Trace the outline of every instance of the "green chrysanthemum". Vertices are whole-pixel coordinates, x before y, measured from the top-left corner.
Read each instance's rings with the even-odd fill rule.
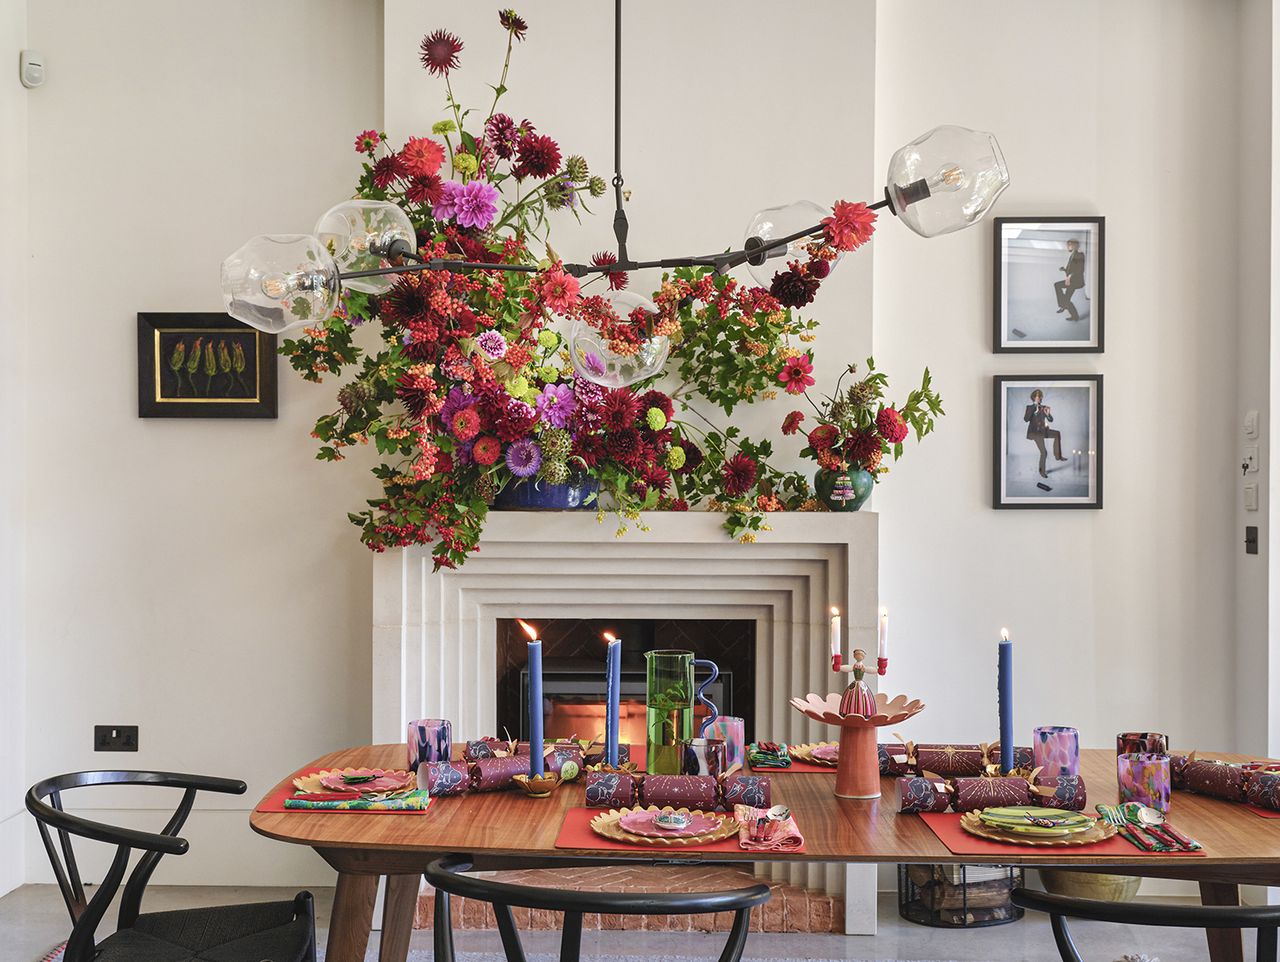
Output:
[[[453,160],[453,165],[456,171],[466,175],[474,174],[478,169],[478,161],[474,155],[466,153],[455,153]]]
[[[666,427],[667,423],[667,419],[664,413],[660,408],[652,407],[646,411],[645,418],[650,429],[654,431],[659,431]]]
[[[563,484],[569,479],[569,468],[566,460],[544,460],[542,464],[541,475],[549,484]]]
[[[666,467],[671,470],[679,470],[684,467],[686,460],[686,453],[683,447],[674,444],[668,451],[665,459]]]
[[[545,461],[564,460],[568,455],[572,446],[572,441],[568,431],[561,429],[550,429],[543,432],[541,436],[541,447]]]
[[[565,170],[569,180],[576,183],[587,181],[590,175],[586,159],[579,155],[571,155],[565,162]]]
[[[457,128],[453,120],[446,119],[434,123],[432,127],[432,133],[438,136],[446,135],[455,132]]]
[[[553,330],[547,329],[543,329],[537,335],[538,343],[545,349],[552,350],[559,346],[560,338],[559,334]]]
[[[507,391],[514,397],[523,399],[530,389],[530,385],[526,377],[522,375],[512,378],[506,385]]]
[[[538,368],[535,373],[543,381],[547,383],[554,383],[560,378],[560,369],[549,365]]]

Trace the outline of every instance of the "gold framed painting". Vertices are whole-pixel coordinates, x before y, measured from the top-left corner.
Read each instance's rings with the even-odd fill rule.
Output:
[[[260,332],[222,313],[163,313],[138,313],[138,413],[142,418],[277,418],[276,336]]]

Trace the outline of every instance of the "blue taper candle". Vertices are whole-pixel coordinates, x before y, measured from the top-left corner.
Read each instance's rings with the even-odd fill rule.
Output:
[[[1000,642],[998,648],[998,688],[999,710],[1000,763],[1002,773],[1009,773],[1014,767],[1013,704],[1012,681],[1012,644],[1009,639],[1007,629],[1002,629]]]
[[[544,715],[542,673],[542,652],[541,643],[532,627],[520,620],[522,626],[531,639],[528,644],[528,693],[529,715],[530,776],[542,776],[545,772],[544,737]]]
[[[620,717],[620,675],[621,641],[606,632],[605,636],[608,642],[606,665],[606,763],[611,766],[617,766],[619,757]]]

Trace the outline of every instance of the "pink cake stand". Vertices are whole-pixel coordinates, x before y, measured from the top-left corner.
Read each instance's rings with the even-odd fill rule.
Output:
[[[839,797],[867,799],[880,797],[880,779],[876,732],[878,728],[897,724],[915,715],[926,707],[920,700],[897,694],[892,700],[882,693],[876,693],[877,712],[871,716],[840,713],[841,692],[822,696],[811,692],[804,698],[791,698],[791,705],[811,719],[839,727],[841,731],[835,793]]]

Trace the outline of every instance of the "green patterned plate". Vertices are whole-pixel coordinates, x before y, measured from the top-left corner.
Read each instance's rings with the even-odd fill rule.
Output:
[[[1094,819],[1079,813],[1056,809],[1048,809],[1026,806],[1013,806],[987,809],[977,813],[983,823],[992,827],[1021,834],[1057,837],[1088,831],[1094,824]],[[1031,818],[1053,821],[1055,825],[1037,825]]]

